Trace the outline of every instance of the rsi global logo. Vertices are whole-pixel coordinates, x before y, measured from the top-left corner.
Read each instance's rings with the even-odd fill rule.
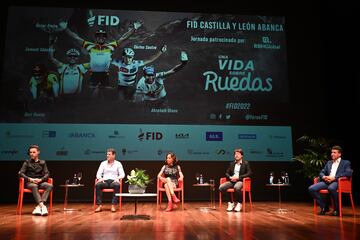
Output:
[[[160,132],[143,132],[141,128],[138,135],[138,139],[139,141],[148,140],[161,140],[163,138],[163,134]]]

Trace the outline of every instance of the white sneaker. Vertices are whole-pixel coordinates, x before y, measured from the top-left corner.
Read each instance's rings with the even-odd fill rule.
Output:
[[[46,206],[44,205],[41,209],[41,215],[43,216],[47,216],[48,215],[48,211]]]
[[[234,203],[228,202],[228,208],[226,210],[230,212],[231,211],[234,209]]]
[[[40,216],[42,214],[41,207],[40,206],[36,206],[32,213],[34,215]]]
[[[242,208],[242,204],[239,202],[238,202],[234,210],[237,212],[240,212]]]

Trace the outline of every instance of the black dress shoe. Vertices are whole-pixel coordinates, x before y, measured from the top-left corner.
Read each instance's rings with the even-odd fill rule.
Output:
[[[321,209],[321,211],[317,214],[320,215],[325,215],[326,211],[325,209]]]
[[[334,210],[331,215],[334,216],[339,216],[339,214],[337,210]]]

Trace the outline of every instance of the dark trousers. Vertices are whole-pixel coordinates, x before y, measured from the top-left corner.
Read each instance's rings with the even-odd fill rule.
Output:
[[[114,182],[114,180],[110,179],[101,182],[96,183],[95,187],[96,189],[96,204],[98,205],[102,204],[102,189],[106,188],[110,188],[114,189],[112,200],[112,204],[117,204],[118,202],[118,198],[115,194],[120,192],[120,183],[118,182]]]

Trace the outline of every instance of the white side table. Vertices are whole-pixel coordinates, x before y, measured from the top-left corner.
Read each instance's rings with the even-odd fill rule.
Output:
[[[124,193],[117,193],[116,196],[120,197],[127,197],[134,198],[135,206],[134,214],[122,216],[120,220],[135,220],[139,219],[148,220],[150,219],[150,215],[141,215],[137,214],[137,207],[138,199],[140,198],[151,197],[155,197],[158,195],[155,193],[144,193],[140,194]]]

